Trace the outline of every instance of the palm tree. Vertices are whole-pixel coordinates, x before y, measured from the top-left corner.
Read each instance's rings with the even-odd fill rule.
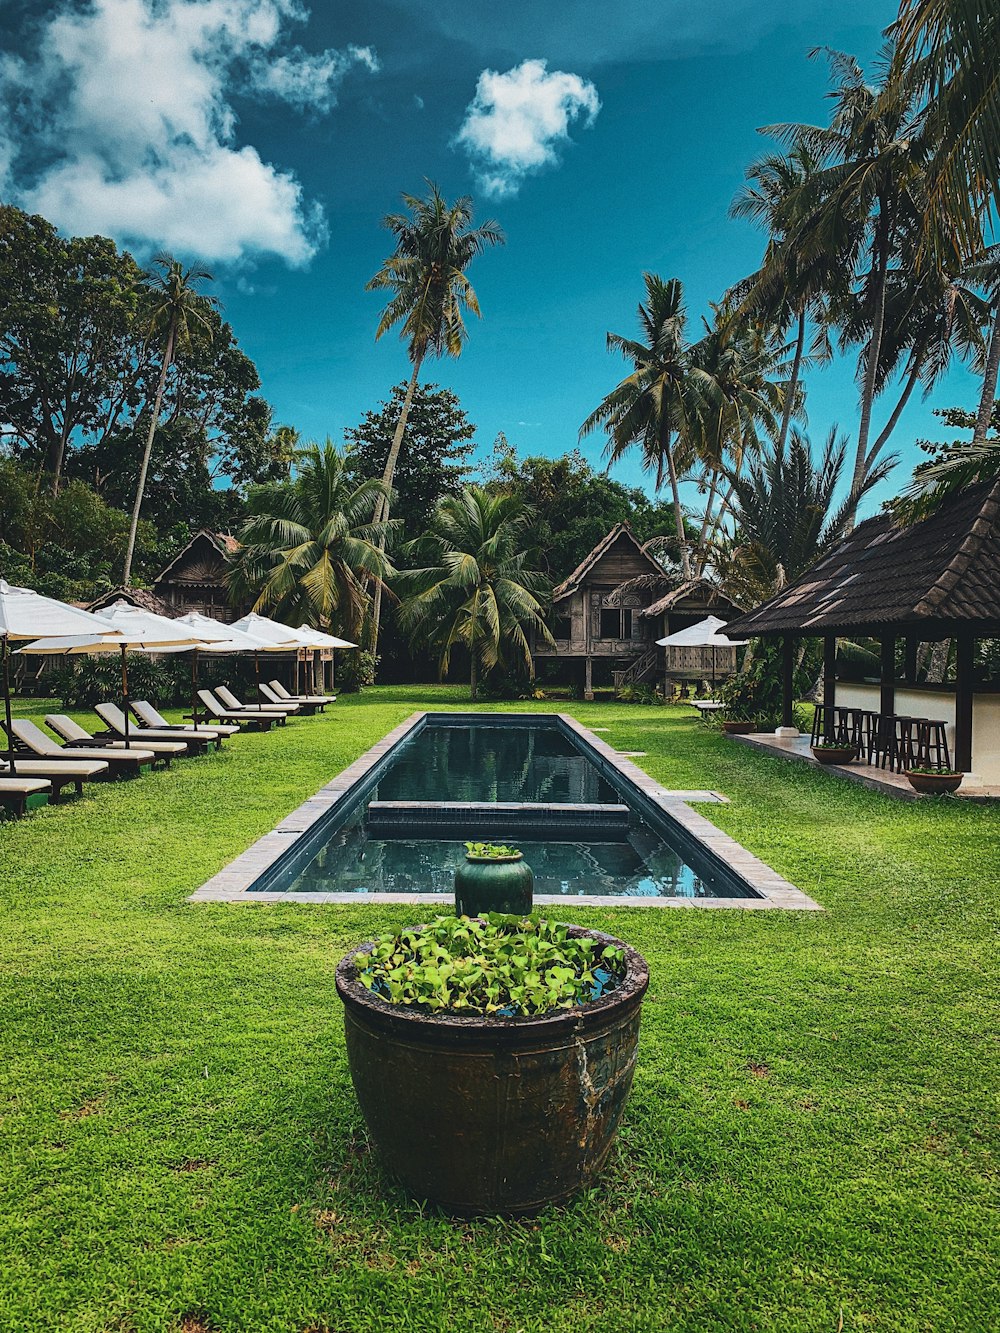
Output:
[[[725,306],[713,306],[713,324],[705,323],[704,336],[690,348],[691,378],[701,397],[701,406],[688,422],[688,448],[709,477],[708,496],[697,548],[696,574],[702,574],[711,537],[721,524],[729,507],[731,493],[724,495],[718,514],[714,512],[715,494],[729,467],[739,473],[746,458],[760,451],[762,436],[774,438],[779,418],[801,410],[801,391],[789,376],[784,346],[774,343],[773,330],[751,323]]]
[[[383,225],[395,236],[395,249],[366,286],[366,290],[387,290],[393,294],[378,323],[376,341],[398,324],[401,338],[408,343],[408,352],[413,368],[382,477],[384,492],[376,520],[387,521],[396,466],[404,436],[407,419],[423,361],[427,355],[459,357],[467,337],[463,311],[481,316],[478,300],[465,272],[474,258],[487,249],[504,243],[503,232],[494,220],[472,227],[472,200],[465,195],[449,206],[434,183],[427,182],[430,191],[426,200],[406,193],[402,197],[409,212],[386,215]],[[372,623],[372,646],[377,651],[381,605],[381,588],[376,586]]]
[[[159,375],[137,485],[123,570],[123,586],[129,585],[138,524],[155,434],[158,427],[167,376],[178,346],[189,345],[193,327],[209,328],[208,311],[218,304],[216,298],[204,296],[197,291],[197,283],[212,280],[212,274],[195,264],[185,270],[179,262],[166,255],[159,255],[153,261],[160,273],[147,275],[146,285],[150,300],[148,320],[150,342],[162,336],[163,342]]]
[[[796,238],[807,260],[825,253],[838,255],[860,276],[866,320],[865,337],[859,361],[861,385],[860,416],[851,491],[857,498],[862,493],[884,327],[890,268],[903,236],[912,233],[914,219],[923,215],[921,196],[925,182],[928,143],[922,129],[917,83],[908,69],[884,52],[880,84],[869,85],[858,62],[847,54],[826,50],[835,84],[830,94],[835,109],[828,125],[786,124],[767,127],[764,132],[804,148],[820,165],[793,195],[793,204],[801,219]]]
[[[532,658],[527,631],[533,630],[547,645],[554,643],[544,620],[543,598],[549,593],[545,576],[527,566],[534,511],[514,495],[489,493],[486,489],[470,485],[458,496],[445,496],[439,501],[429,533],[410,546],[432,562],[400,577],[399,587],[406,595],[398,610],[398,623],[416,639],[435,645],[440,654],[440,672],[446,674],[454,646],[461,643],[470,651],[470,697],[476,701],[480,669],[484,674],[505,659],[508,652],[530,671]]]
[[[828,355],[826,297],[843,285],[844,266],[836,252],[828,248],[811,249],[801,244],[799,233],[810,219],[809,186],[819,164],[802,142],[794,142],[787,155],[770,153],[747,170],[747,182],[730,205],[730,215],[763,224],[770,234],[761,267],[727,293],[727,303],[736,306],[741,314],[770,324],[786,338],[795,329],[793,359],[776,444],[778,452],[783,452],[793,412],[801,397],[799,386],[804,363],[807,327],[810,318],[817,326],[811,352],[825,359]]]
[[[943,231],[947,245],[955,232],[964,257],[974,263],[983,247],[983,223],[1000,211],[1000,11],[995,4],[978,3],[974,0],[901,0],[898,20],[891,30],[897,44],[897,57],[928,94],[927,118],[940,145],[932,164],[926,212],[929,249],[938,249]],[[992,327],[972,445],[978,451],[985,442],[995,402],[1000,361],[1000,290],[991,282],[993,305]]]
[[[734,493],[734,534],[718,547],[712,562],[724,589],[739,603],[750,606],[765,600],[804,572],[849,530],[859,497],[852,493],[835,508],[835,499],[844,469],[848,441],[831,428],[818,462],[814,462],[809,440],[794,427],[784,454],[772,447],[741,474],[730,474]],[[887,459],[873,467],[863,483],[863,495],[886,476],[896,460]]]
[[[298,452],[295,479],[256,488],[249,496],[250,515],[240,533],[241,548],[227,580],[230,592],[236,602],[254,598],[254,611],[270,610],[288,623],[297,617],[325,630],[335,626],[350,638],[359,637],[370,600],[365,584],[381,587],[394,571],[384,551],[389,524],[373,519],[384,492],[382,484],[373,478],[356,485],[350,476],[344,455],[327,440],[323,447],[313,444]]]
[[[679,479],[692,460],[685,448],[690,429],[700,410],[700,393],[692,373],[689,349],[685,336],[687,317],[680,280],[663,280],[653,273],[645,273],[646,302],[637,308],[643,341],[608,332],[606,336],[608,350],[619,351],[635,367],[586,419],[580,429],[580,438],[602,427],[609,434],[605,455],[612,463],[635,445],[641,450],[645,468],[656,472],[656,486],[659,490],[666,469],[671,488],[676,532],[684,578],[691,579],[692,569],[684,528],[684,516],[679,493]]]

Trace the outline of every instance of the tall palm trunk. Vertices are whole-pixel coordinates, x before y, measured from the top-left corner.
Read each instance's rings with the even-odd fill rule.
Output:
[[[984,443],[990,424],[997,392],[998,374],[1000,370],[1000,296],[998,296],[988,355],[985,368],[982,392],[974,432],[972,444],[978,446]]]
[[[778,455],[783,455],[799,383],[806,328],[806,313],[804,305],[799,311],[797,339],[790,378],[786,390],[786,394],[779,434],[776,444]]]
[[[421,354],[417,359],[407,388],[382,478],[386,491],[377,504],[374,517],[376,522],[386,522],[390,515],[390,494],[405,432],[408,417],[417,384],[423,357]],[[370,630],[371,651],[377,654],[380,626],[382,585],[380,581],[375,588]],[[378,539],[379,550],[384,550],[385,541],[384,535]]]
[[[139,518],[155,434],[158,425],[167,374],[172,358],[176,329],[176,319],[171,319],[168,331],[155,398],[145,445],[131,521],[123,573],[123,585],[128,588],[130,578]]]
[[[882,449],[890,437],[918,381],[921,365],[920,358],[913,361],[902,391],[898,400],[884,428],[869,451],[865,462],[865,472],[867,476]]]
[[[687,546],[683,512],[680,499],[678,478],[671,443],[668,437],[665,449],[665,460],[667,465],[672,495],[675,523],[675,527],[681,558],[682,569],[685,580],[691,580],[692,572]]]
[[[872,331],[869,341],[866,367],[863,385],[858,441],[852,483],[853,504],[845,529],[846,533],[852,531],[856,520],[856,507],[865,478],[872,410],[884,327],[889,251],[889,227],[883,200],[880,206],[880,213],[876,236],[877,266],[873,305]]]
[[[713,512],[720,474],[717,468],[713,468],[710,487],[696,552],[696,578],[702,576],[707,558],[708,536],[713,524]]]

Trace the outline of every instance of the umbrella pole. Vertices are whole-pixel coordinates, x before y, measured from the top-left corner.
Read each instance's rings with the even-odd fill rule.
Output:
[[[192,713],[193,725],[196,729],[198,725],[197,693],[198,671],[197,667],[198,661],[198,651],[196,647],[192,652],[191,671],[191,681]]]
[[[129,729],[129,699],[126,654],[126,646],[122,643],[121,649],[122,683],[122,705],[124,717],[124,743],[126,749],[130,748]]]
[[[714,699],[716,689],[716,648],[714,644],[712,646],[712,694]]]
[[[16,767],[14,753],[8,660],[7,635],[0,635],[0,659],[2,659],[2,685],[4,697],[5,715],[7,738],[7,759],[9,763],[10,775],[16,777]]]
[[[260,687],[259,670],[259,654],[256,649],[254,653],[255,673],[256,687],[258,695],[258,708],[261,713],[263,710],[263,704]]]

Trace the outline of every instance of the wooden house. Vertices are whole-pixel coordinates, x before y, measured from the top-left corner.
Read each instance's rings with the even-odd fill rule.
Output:
[[[535,643],[534,656],[536,666],[555,660],[571,664],[581,675],[585,698],[593,698],[594,685],[651,682],[658,679],[708,678],[712,669],[709,658],[686,664],[686,670],[667,673],[667,657],[655,640],[694,623],[711,613],[726,616],[738,614],[737,607],[707,580],[694,580],[672,588],[669,575],[654,557],[646,552],[627,524],[619,523],[601,540],[573,572],[553,591],[551,627],[556,646]],[[686,649],[685,653],[705,656],[706,649]]]
[[[249,606],[234,606],[230,601],[225,579],[231,557],[239,548],[239,542],[232,536],[203,529],[196,533],[182,550],[154,579],[152,591],[167,609],[166,614],[177,617],[193,611],[228,622],[239,617],[249,610]]]

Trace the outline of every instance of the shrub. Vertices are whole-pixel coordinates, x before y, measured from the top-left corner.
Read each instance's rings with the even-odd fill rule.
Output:
[[[98,703],[120,700],[122,683],[120,655],[115,654],[85,656],[74,662],[69,661],[51,675],[53,692],[69,707],[91,707]],[[126,658],[129,681],[129,692],[132,697],[147,699],[155,705],[170,702],[172,686],[170,674],[162,663],[153,661],[147,654],[129,653]]]
[[[491,914],[485,919],[439,915],[427,925],[380,936],[368,956],[357,956],[358,981],[374,994],[392,1003],[433,1012],[444,1010],[468,1016],[493,1015],[503,1017],[535,1015],[592,1001],[613,989],[624,979],[626,968],[623,950],[590,937],[570,937],[568,926],[538,918]]]
[[[363,688],[374,684],[380,659],[369,650],[360,649],[345,651],[336,659],[336,687],[339,692],[346,694],[360,692]]]

